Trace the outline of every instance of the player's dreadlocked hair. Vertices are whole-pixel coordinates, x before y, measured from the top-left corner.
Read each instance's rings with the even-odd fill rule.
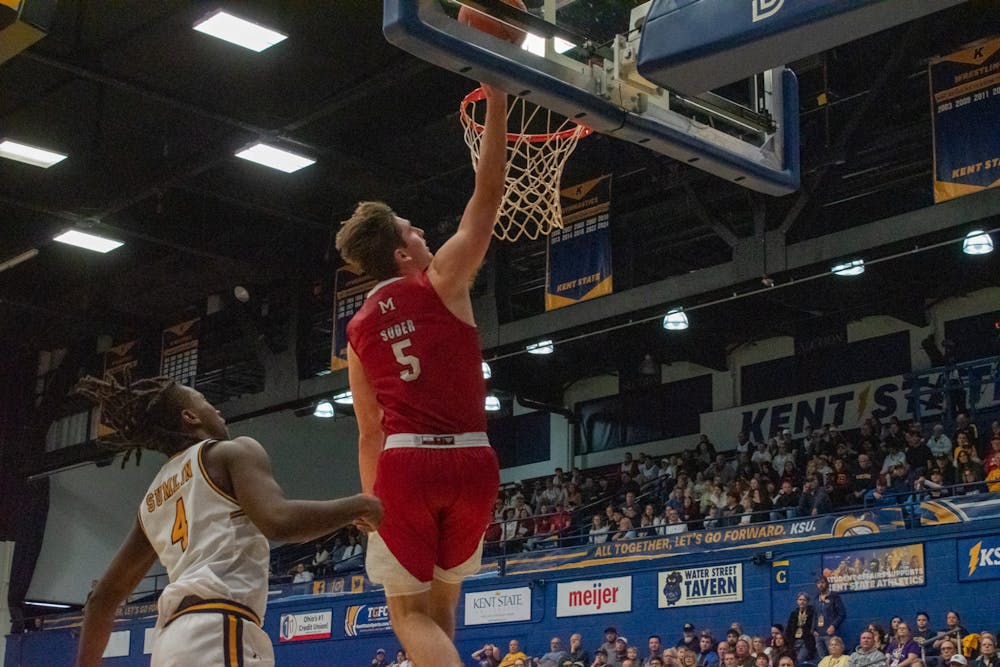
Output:
[[[195,439],[181,432],[180,412],[184,405],[184,396],[180,387],[169,377],[157,377],[133,381],[127,376],[121,384],[115,377],[109,376],[104,380],[89,375],[80,380],[74,391],[101,406],[101,420],[116,431],[98,440],[100,445],[125,453],[122,463],[123,468],[133,451],[138,466],[143,448],[170,454],[186,441]]]

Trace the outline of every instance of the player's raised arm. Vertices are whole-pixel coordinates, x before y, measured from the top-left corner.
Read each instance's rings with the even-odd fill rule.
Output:
[[[451,297],[467,295],[470,284],[483,261],[488,249],[504,189],[505,168],[506,164],[507,93],[483,83],[487,106],[482,146],[476,174],[475,189],[466,207],[456,232],[436,253],[428,269],[428,276],[438,293],[448,303]]]

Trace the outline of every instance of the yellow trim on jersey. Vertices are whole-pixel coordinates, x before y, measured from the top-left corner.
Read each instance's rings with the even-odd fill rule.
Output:
[[[191,613],[204,613],[211,612],[233,614],[262,627],[262,621],[253,611],[246,607],[235,602],[224,600],[207,600],[202,602],[191,605],[180,610],[171,615],[164,625],[168,625],[181,616]]]
[[[237,631],[238,623],[238,616],[227,614],[225,620],[226,620],[228,632],[226,633],[228,641],[226,648],[227,657],[226,666],[238,667],[241,664],[239,651],[241,647],[237,642],[238,635]]]
[[[234,504],[239,505],[238,501],[233,497],[222,490],[218,487],[208,474],[203,461],[203,453],[205,448],[203,445],[198,451],[198,464],[203,476],[210,487],[220,495]]]

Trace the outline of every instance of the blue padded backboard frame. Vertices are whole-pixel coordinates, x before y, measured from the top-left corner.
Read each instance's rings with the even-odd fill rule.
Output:
[[[783,195],[797,190],[800,182],[799,149],[798,88],[794,73],[783,68],[774,70],[774,107],[771,112],[778,130],[763,148],[758,148],[681,116],[667,120],[656,114],[638,114],[611,103],[593,92],[593,77],[587,66],[581,64],[577,67],[534,55],[518,47],[459,23],[445,13],[439,0],[384,0],[383,30],[389,42],[426,61],[474,80],[490,83],[539,105],[580,121],[598,132],[641,145],[745,187],[773,195]]]
[[[663,86],[689,94],[696,94],[717,88],[767,69],[793,61],[961,3],[966,0],[779,0],[654,0],[646,18],[637,59],[637,70],[649,80]]]

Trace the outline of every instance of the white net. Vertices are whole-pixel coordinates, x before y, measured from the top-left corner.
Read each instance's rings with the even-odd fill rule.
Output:
[[[516,97],[512,97],[508,107],[507,164],[505,176],[505,193],[501,203],[494,229],[494,235],[502,240],[515,241],[523,236],[533,240],[563,226],[560,198],[560,181],[566,161],[575,148],[579,139],[590,134],[592,130],[560,115]],[[473,166],[477,171],[484,127],[481,120],[485,114],[485,104],[482,89],[476,89],[462,101],[460,115],[464,129],[464,138],[470,150]]]

